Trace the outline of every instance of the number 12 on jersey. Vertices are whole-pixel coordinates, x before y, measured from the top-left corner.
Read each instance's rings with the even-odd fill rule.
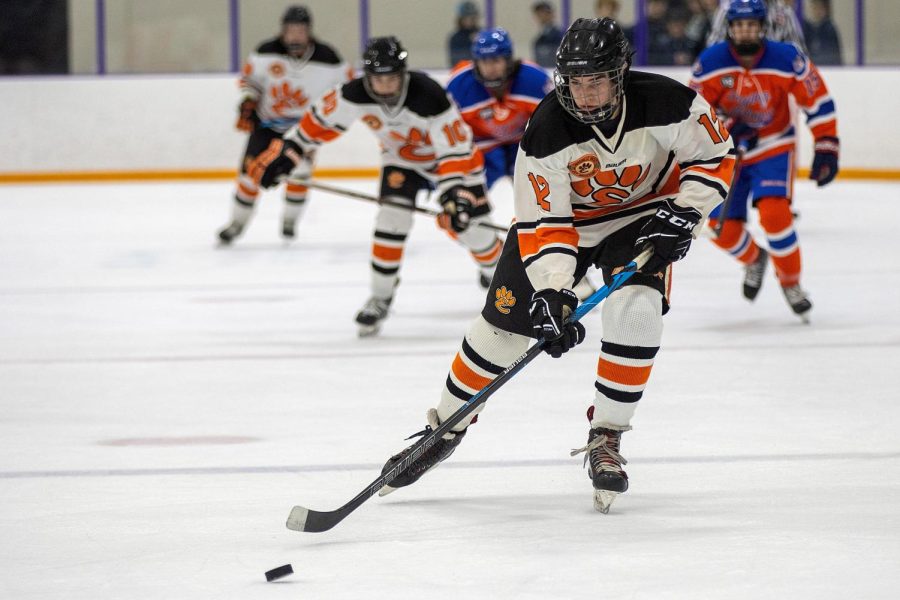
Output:
[[[549,185],[546,179],[541,175],[536,175],[530,172],[528,174],[528,178],[533,188],[537,202],[540,206],[542,210],[549,212],[551,210],[549,200],[546,200],[550,193]]]

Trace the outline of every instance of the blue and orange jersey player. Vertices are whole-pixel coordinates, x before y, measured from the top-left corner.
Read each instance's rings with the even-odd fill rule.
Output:
[[[552,82],[541,66],[514,58],[512,41],[508,32],[500,27],[481,31],[473,41],[472,52],[473,60],[460,62],[452,71],[447,90],[458,106],[463,118],[473,131],[475,145],[484,153],[487,184],[489,188],[502,176],[512,176],[518,145],[530,117],[543,98],[554,89]]]
[[[832,182],[838,171],[839,146],[835,105],[817,68],[795,45],[773,41],[765,38],[766,6],[761,0],[731,0],[727,14],[728,40],[706,48],[694,65],[691,87],[703,95],[710,104],[728,117],[727,126],[742,157],[741,166],[732,187],[733,195],[724,216],[719,214],[721,207],[711,214],[713,226],[718,218],[726,219],[715,243],[745,265],[744,296],[752,301],[758,293],[770,257],[784,294],[793,311],[805,320],[812,305],[805,291],[800,287],[801,253],[791,208],[796,138],[790,107],[790,96],[804,112],[815,141],[813,162],[810,176],[820,187]],[[748,202],[751,198],[766,236],[768,250],[758,246],[746,228]],[[710,132],[716,125],[709,122]]]

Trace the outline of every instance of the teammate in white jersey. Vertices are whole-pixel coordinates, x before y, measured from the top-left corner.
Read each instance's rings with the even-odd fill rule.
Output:
[[[469,249],[479,268],[479,279],[484,287],[488,286],[502,248],[502,242],[492,230],[476,225],[487,220],[491,209],[486,197],[483,154],[473,146],[471,132],[443,87],[423,73],[407,71],[407,52],[395,37],[371,39],[363,56],[365,75],[327,93],[304,113],[298,125],[259,157],[250,173],[267,188],[322,144],[338,139],[355,121],[363,121],[378,138],[382,148],[381,198],[390,202],[380,206],[376,219],[371,261],[371,296],[356,316],[361,336],[377,333],[388,312],[397,284],[405,243],[413,222],[413,209],[418,191],[435,189],[444,210],[437,222],[455,239]]]
[[[258,185],[247,173],[247,165],[267,148],[273,139],[280,138],[300,117],[310,102],[322,95],[325,91],[349,79],[353,74],[334,49],[312,37],[310,12],[303,6],[291,6],[283,14],[280,37],[262,43],[245,61],[240,82],[241,100],[236,128],[250,134],[237,179],[230,223],[218,233],[221,242],[227,244],[242,233],[252,215],[260,191]],[[307,155],[287,178],[282,226],[282,235],[289,239],[294,237],[296,224],[305,207],[307,189],[300,181],[310,175],[313,167],[313,155]]]
[[[603,337],[589,418],[589,443],[578,451],[586,453],[598,511],[607,512],[614,497],[629,487],[620,452],[620,434],[631,429],[631,420],[644,389],[661,342],[663,314],[667,312],[672,263],[685,257],[703,219],[726,197],[734,167],[734,145],[707,102],[690,88],[660,75],[630,71],[632,53],[620,26],[612,19],[577,19],[566,33],[557,54],[556,90],[543,99],[531,118],[521,143],[514,176],[516,222],[508,237],[481,315],[472,323],[454,359],[438,405],[426,413],[430,428],[436,428],[524,353],[534,337],[544,337],[549,354],[557,358],[584,339],[584,326],[568,319],[578,303],[572,289],[592,266],[599,268],[608,284],[614,271],[651,245],[655,253],[645,266],[605,300],[602,307]],[[381,491],[408,486],[452,453],[475,418],[470,414]],[[409,448],[389,460],[384,472],[404,457]]]

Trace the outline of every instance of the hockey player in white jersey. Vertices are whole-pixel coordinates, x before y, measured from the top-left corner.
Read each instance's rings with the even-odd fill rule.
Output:
[[[479,268],[479,278],[484,287],[488,285],[502,248],[502,242],[492,230],[476,225],[487,220],[491,209],[486,197],[483,154],[473,146],[471,132],[442,86],[423,73],[406,70],[407,52],[395,37],[371,39],[363,55],[364,75],[326,94],[304,113],[298,125],[258,158],[250,173],[267,188],[322,144],[335,140],[357,120],[364,122],[378,138],[382,148],[382,163],[380,197],[391,202],[380,206],[376,218],[371,260],[371,296],[356,316],[361,335],[372,335],[379,330],[393,299],[406,240],[411,229],[416,195],[421,190],[435,189],[444,210],[437,221],[454,238],[469,250]]]
[[[520,145],[514,177],[516,223],[507,240],[481,315],[472,323],[452,364],[438,405],[427,412],[428,428],[436,428],[524,353],[533,338],[545,338],[547,352],[557,358],[585,339],[584,325],[568,320],[578,302],[572,289],[592,266],[599,268],[608,284],[615,269],[626,264],[649,245],[655,253],[643,267],[602,304],[602,343],[590,409],[588,443],[572,454],[584,452],[597,510],[607,512],[614,498],[629,488],[619,441],[623,432],[628,431],[661,343],[663,313],[667,313],[672,263],[684,258],[702,221],[727,195],[735,160],[733,143],[707,102],[690,88],[660,75],[630,71],[631,52],[621,28],[612,19],[577,19],[565,34],[557,54],[556,90],[545,98],[533,114]],[[382,494],[413,483],[454,451],[478,412],[477,408],[384,488]],[[388,460],[384,473],[405,456],[409,448]],[[566,402],[566,398],[550,398],[543,401]]]
[[[240,83],[241,97],[237,129],[250,134],[241,164],[233,198],[231,222],[218,233],[220,241],[226,245],[242,233],[251,217],[260,191],[258,185],[247,173],[247,166],[277,138],[295,124],[309,104],[329,89],[349,79],[353,74],[333,48],[311,36],[311,14],[304,6],[290,6],[283,15],[280,36],[262,43],[247,59],[243,67]],[[313,155],[307,155],[287,178],[281,234],[287,239],[294,238],[296,224],[306,206],[307,190],[301,180],[309,176],[313,167]]]

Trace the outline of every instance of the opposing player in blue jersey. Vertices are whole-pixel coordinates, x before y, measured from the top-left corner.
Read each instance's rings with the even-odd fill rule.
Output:
[[[539,65],[514,58],[512,41],[508,32],[500,27],[481,31],[476,37],[472,46],[473,61],[462,62],[452,72],[447,87],[449,93],[458,106],[462,117],[474,132],[475,145],[484,153],[487,184],[489,188],[503,176],[512,176],[518,145],[527,123],[540,101],[553,90],[552,81]]]

